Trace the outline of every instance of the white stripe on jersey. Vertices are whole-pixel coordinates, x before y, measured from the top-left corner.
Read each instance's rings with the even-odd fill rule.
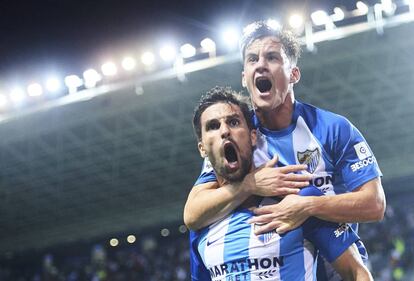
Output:
[[[313,171],[314,178],[319,177],[325,177],[329,175],[326,171],[325,161],[324,157],[321,156],[325,154],[323,149],[317,140],[308,127],[303,118],[300,115],[297,120],[297,124],[295,129],[292,134],[293,147],[296,157],[297,164],[301,164],[298,159],[298,152],[303,152],[307,150],[312,151],[317,149],[319,154],[319,160],[315,170]],[[335,194],[332,183],[325,183],[323,192],[328,195],[333,195]]]
[[[205,238],[205,242],[200,245],[203,248],[200,251],[204,264],[222,264],[224,260],[224,255],[218,255],[217,253],[224,253],[224,247],[225,243],[224,239],[226,234],[228,230],[230,220],[229,218],[225,218],[215,223],[210,226]],[[214,247],[210,247],[210,246],[214,244]]]
[[[254,226],[246,223],[247,219],[252,218],[252,213],[245,210],[237,211],[225,218],[221,221],[209,227],[207,232],[200,237],[200,242],[198,246],[198,250],[208,271],[213,281],[226,281],[230,280],[251,281],[271,281],[300,280],[313,281],[315,274],[315,250],[311,243],[304,239],[302,230],[293,231],[289,234],[281,237],[274,231],[261,235],[254,235]],[[262,202],[274,203],[275,201],[266,197]],[[280,246],[284,244],[284,251],[282,254]]]

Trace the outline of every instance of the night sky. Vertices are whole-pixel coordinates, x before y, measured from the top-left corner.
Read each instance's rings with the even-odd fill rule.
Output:
[[[282,22],[292,10],[298,11],[324,9],[331,13],[336,4],[352,9],[357,1],[332,1],[324,0],[302,1],[262,0],[220,0],[214,1],[186,0],[178,1],[154,0],[150,1],[114,0],[26,0],[8,0],[0,2],[0,31],[1,35],[0,52],[0,84],[12,80],[25,82],[41,77],[45,73],[58,72],[62,74],[79,73],[90,67],[98,67],[106,58],[115,58],[127,53],[138,54],[145,49],[158,50],[164,40],[174,41],[178,46],[188,42],[196,44],[206,36],[218,39],[223,28],[228,24],[243,26],[253,20],[274,17]]]

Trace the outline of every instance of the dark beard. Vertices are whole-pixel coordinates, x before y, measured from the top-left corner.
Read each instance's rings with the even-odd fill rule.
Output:
[[[233,173],[229,173],[229,171],[224,166],[217,168],[216,166],[216,162],[214,158],[215,157],[209,158],[209,159],[217,175],[221,177],[230,183],[235,182],[241,182],[244,178],[250,171],[252,164],[252,156],[251,154],[249,158],[245,158],[241,157],[241,164],[240,169]]]

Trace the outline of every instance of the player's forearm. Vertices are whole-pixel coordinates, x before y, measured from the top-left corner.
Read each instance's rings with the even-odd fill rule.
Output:
[[[365,184],[358,190],[353,192],[332,196],[309,197],[309,203],[306,207],[309,214],[325,220],[337,222],[362,222],[377,221],[382,219],[385,211],[385,197],[379,179],[375,179]]]
[[[229,185],[225,185],[219,188],[200,188],[197,186],[191,191],[186,203],[184,210],[184,222],[189,229],[197,230],[219,220],[227,215],[231,212],[250,196],[238,186]]]

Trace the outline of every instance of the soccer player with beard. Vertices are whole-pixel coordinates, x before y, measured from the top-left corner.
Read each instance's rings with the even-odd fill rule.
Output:
[[[189,229],[199,229],[224,217],[252,195],[269,196],[287,195],[280,203],[268,205],[254,210],[255,216],[250,222],[261,225],[255,230],[257,234],[265,233],[274,229],[279,233],[284,233],[298,227],[308,218],[312,216],[335,222],[362,222],[382,220],[385,208],[385,198],[380,178],[382,175],[372,152],[362,135],[346,118],[295,100],[293,86],[300,81],[301,74],[297,62],[300,52],[300,46],[296,38],[290,33],[280,29],[274,29],[265,22],[256,22],[245,28],[241,46],[243,61],[242,84],[249,92],[255,112],[254,121],[257,128],[257,147],[254,153],[254,161],[257,166],[267,163],[266,167],[250,172],[241,182],[219,186],[213,171],[206,160],[202,173],[190,193],[184,211],[184,220]],[[302,197],[295,194],[302,184],[309,179],[325,196],[316,196]],[[324,270],[325,263],[320,262],[318,266],[322,274],[318,276],[319,280],[341,280],[331,269]],[[366,252],[361,241],[358,247],[362,256],[366,258]],[[357,231],[357,224],[351,226]],[[300,164],[305,165],[301,171]],[[310,176],[307,180],[302,176]],[[271,167],[277,162],[277,167]]]
[[[259,235],[254,234],[254,225],[247,222],[252,216],[251,207],[277,202],[277,198],[265,198],[251,195],[240,207],[221,220],[191,235],[191,272],[193,281],[217,280],[262,280],[275,281],[316,280],[316,262],[317,250],[329,260],[344,279],[361,281],[372,280],[370,273],[363,264],[355,243],[359,239],[351,228],[313,218],[306,220],[302,226],[282,236],[273,231]],[[257,136],[251,118],[251,112],[242,97],[228,88],[216,87],[202,97],[195,111],[193,125],[197,136],[200,155],[209,158],[218,180],[222,184],[240,182],[254,167],[253,160],[253,147],[257,142]],[[322,193],[314,187],[308,187],[301,190],[301,194],[305,195]]]

